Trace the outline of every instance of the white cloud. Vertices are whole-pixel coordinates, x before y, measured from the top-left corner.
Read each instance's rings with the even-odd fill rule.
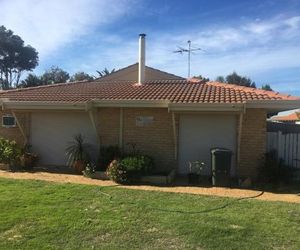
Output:
[[[40,61],[43,62],[50,57],[55,65],[63,65],[66,70],[73,72],[82,70],[94,74],[96,69],[111,68],[119,68],[124,67],[137,61],[138,39],[137,34],[131,38],[121,36],[107,25],[113,24],[128,14],[132,14],[135,0],[0,0],[1,18],[1,23],[18,34],[25,40],[26,44],[30,44],[40,52]],[[181,55],[173,53],[177,45],[187,47],[186,41],[191,39],[194,46],[206,50],[206,52],[199,51],[196,55],[192,55],[192,74],[200,74],[213,78],[219,75],[225,75],[235,70],[239,73],[247,75],[253,78],[267,71],[278,70],[283,70],[287,68],[300,68],[300,16],[284,16],[280,15],[270,19],[259,19],[215,26],[204,27],[199,24],[199,28],[187,29],[169,32],[157,30],[147,35],[147,64],[182,76],[186,76],[187,70],[187,55]],[[82,54],[68,55],[66,48],[70,50],[70,46],[80,46],[84,47]],[[284,85],[278,85],[279,90],[284,90]],[[295,81],[290,85],[297,89]],[[129,31],[131,27],[126,27]]]
[[[219,75],[224,75],[230,73],[235,70],[242,74],[254,76],[264,71],[270,70],[282,69],[292,67],[300,67],[300,59],[298,56],[300,49],[300,30],[297,30],[298,17],[293,17],[289,18],[276,18],[265,21],[256,21],[243,24],[239,26],[210,27],[200,31],[194,30],[190,30],[185,32],[169,33],[154,33],[147,35],[147,64],[179,75],[186,76],[187,68],[187,54],[181,55],[172,52],[177,49],[176,45],[187,47],[186,41],[191,39],[195,46],[206,50],[206,52],[199,51],[196,55],[192,55],[192,74],[201,74],[213,78]],[[129,40],[125,40],[118,37],[117,42],[111,47],[104,49],[100,46],[94,48],[94,53],[82,61],[91,62],[85,65],[86,70],[92,70],[96,68],[113,67],[123,67],[137,61],[137,53],[138,45],[136,36]],[[293,37],[289,35],[293,29]]]
[[[127,0],[118,1],[114,0],[41,0],[0,0],[1,18],[1,24],[12,30],[23,38],[26,44],[30,44],[38,50],[42,59],[66,45],[71,43],[80,38],[84,35],[89,33],[100,26],[111,22],[128,12]]]
[[[285,21],[285,23],[291,27],[293,29],[297,29],[300,25],[300,16],[296,16],[291,18],[290,18]]]

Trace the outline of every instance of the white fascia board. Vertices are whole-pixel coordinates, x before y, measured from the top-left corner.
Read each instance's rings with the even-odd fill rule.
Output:
[[[6,101],[2,102],[2,109],[26,110],[85,110],[86,108],[86,104],[84,103],[69,103],[43,102],[38,102],[18,101]]]
[[[295,109],[299,109],[300,107],[300,100],[259,100],[255,101],[247,101],[246,104],[246,108],[259,108],[266,109],[272,111],[281,111]]]
[[[239,104],[211,103],[171,103],[173,104],[169,104],[169,111],[181,112],[202,111],[217,111],[215,112],[226,111],[243,111],[243,109],[244,105],[240,103]]]
[[[135,108],[167,108],[169,103],[169,101],[165,100],[93,100],[93,107],[121,107],[126,108],[130,107]]]

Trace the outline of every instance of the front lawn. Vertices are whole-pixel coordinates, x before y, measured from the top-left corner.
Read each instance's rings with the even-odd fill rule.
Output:
[[[123,189],[116,187],[105,187],[68,184],[58,184],[40,181],[25,181],[5,179],[0,179],[0,249],[125,249],[222,249],[300,249],[300,205],[296,204],[253,200],[244,200],[238,201],[234,199],[210,197],[195,195],[142,191]]]

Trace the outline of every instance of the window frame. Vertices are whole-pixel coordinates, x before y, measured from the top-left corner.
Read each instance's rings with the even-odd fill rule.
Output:
[[[7,128],[12,128],[16,127],[17,123],[16,125],[16,119],[13,115],[9,114],[5,114],[3,115],[2,116],[2,127]],[[5,125],[4,123],[4,119],[6,118],[13,118],[14,120],[14,124],[10,125]]]

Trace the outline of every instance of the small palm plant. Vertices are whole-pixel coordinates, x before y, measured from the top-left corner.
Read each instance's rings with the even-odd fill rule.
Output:
[[[90,158],[89,151],[91,147],[91,145],[85,142],[84,138],[82,134],[78,134],[73,137],[74,139],[73,141],[69,143],[69,145],[66,149],[66,154],[68,157],[67,165],[73,167],[78,173],[82,173],[82,172],[85,168],[87,163],[88,163]]]

